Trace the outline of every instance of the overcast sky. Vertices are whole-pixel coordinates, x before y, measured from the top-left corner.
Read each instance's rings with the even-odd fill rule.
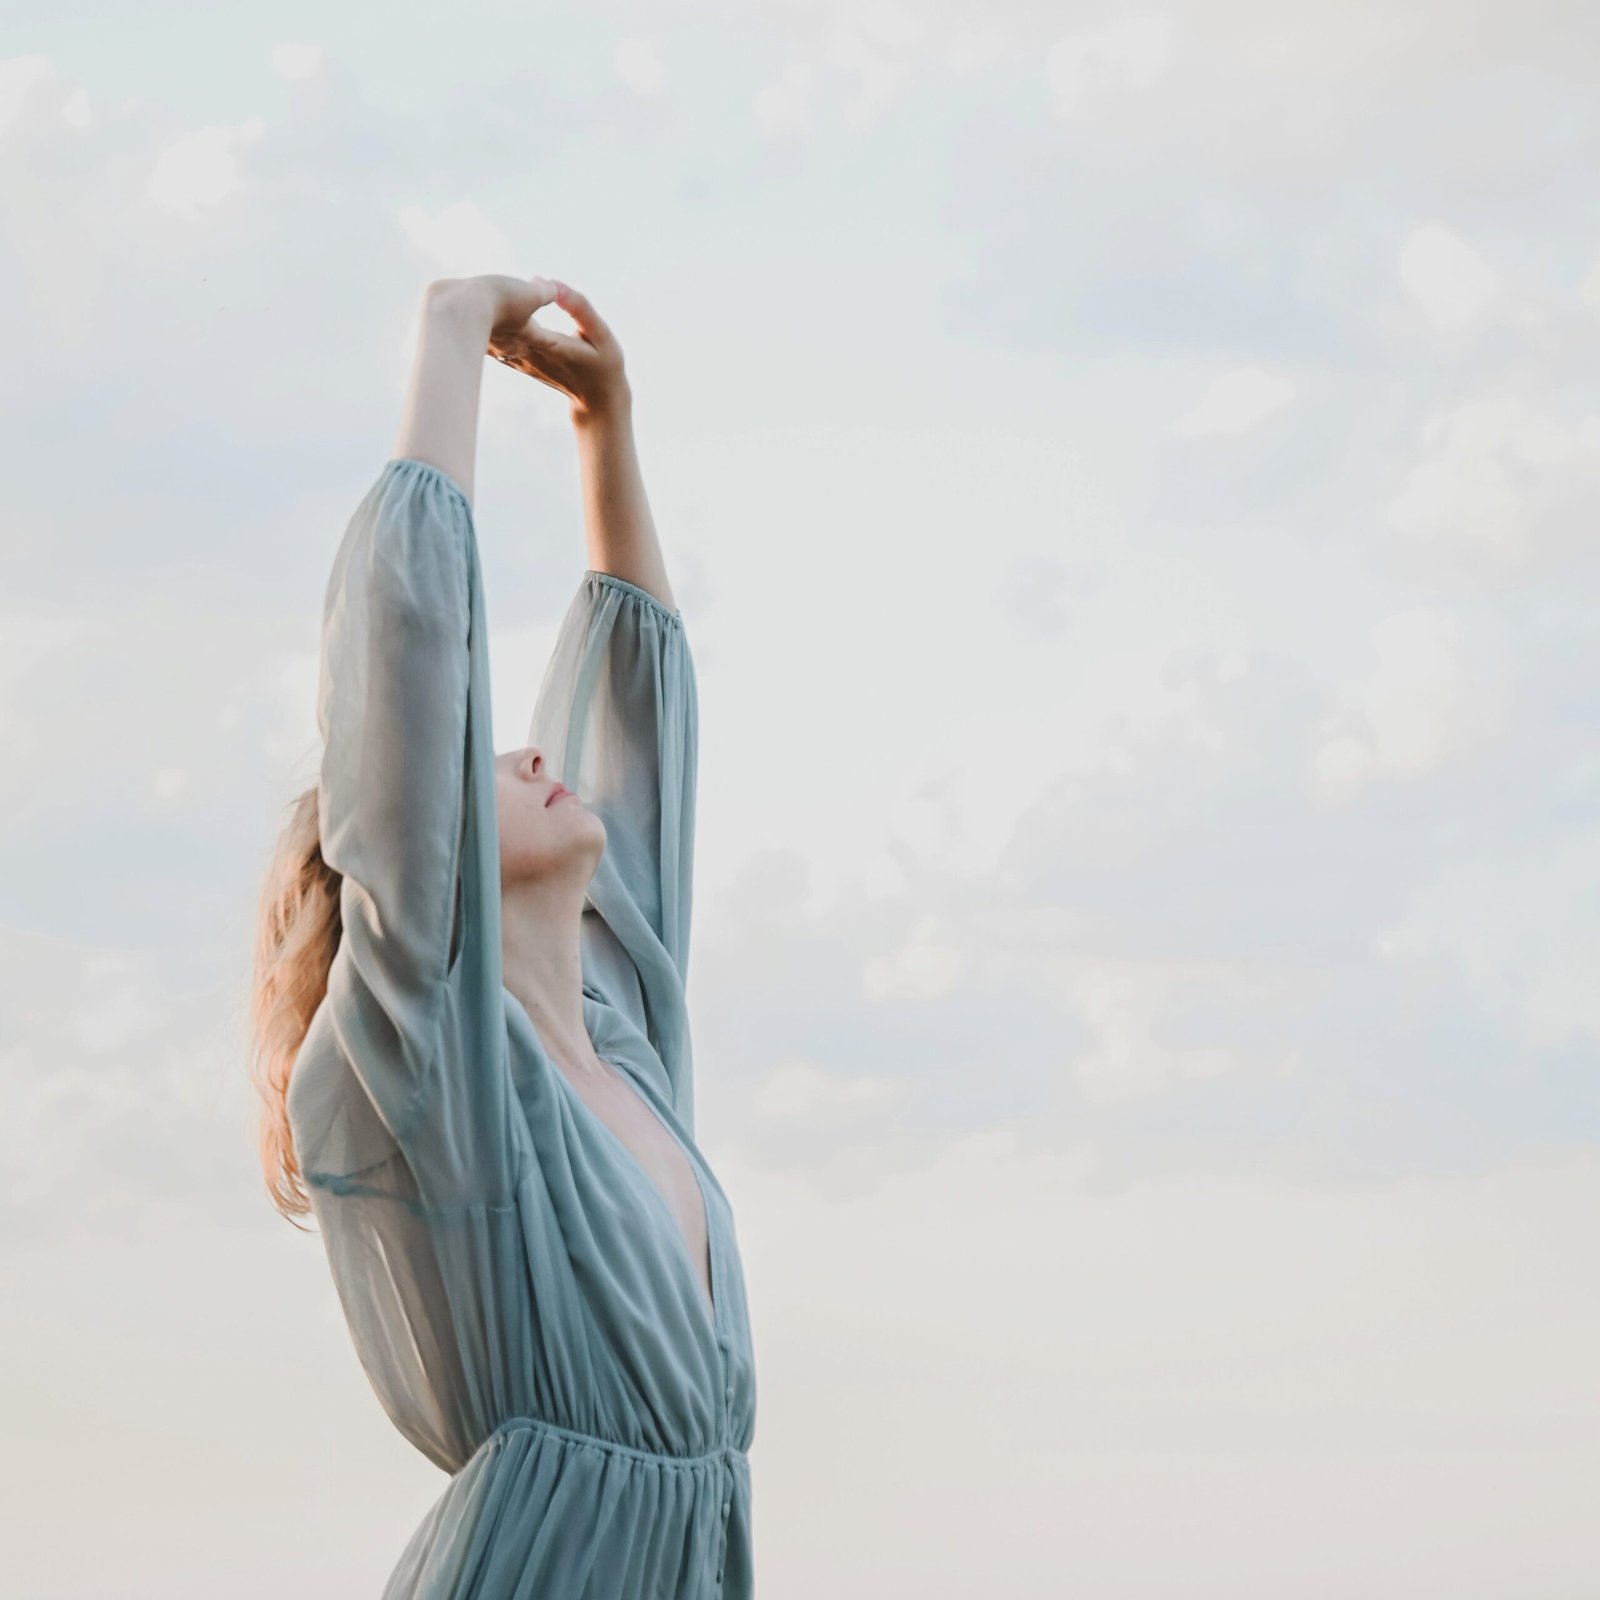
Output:
[[[347,518],[392,450],[419,290],[436,275],[550,273],[586,291],[625,344],[646,483],[698,667],[702,737],[691,991],[701,1142],[736,1207],[757,1346],[756,1567],[763,1600],[1078,1594],[1112,1600],[1576,1600],[1600,1593],[1600,1277],[1600,628],[1600,19],[1581,0],[1226,0],[1183,6],[833,3],[485,6],[17,4],[0,61],[0,392],[8,445],[0,539],[0,1174],[0,1374],[6,1567],[39,1600],[375,1595],[445,1479],[392,1430],[355,1362],[319,1243],[269,1211],[254,1162],[244,1020],[256,888],[284,804],[315,775],[319,602]],[[545,658],[585,563],[576,461],[560,396],[487,363],[476,493],[500,748],[522,743]]]

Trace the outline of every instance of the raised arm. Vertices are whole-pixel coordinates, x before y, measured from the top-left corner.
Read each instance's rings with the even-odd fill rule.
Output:
[[[319,778],[319,816],[323,857],[341,876],[342,935],[327,989],[337,1037],[390,1133],[407,1149],[428,1196],[449,1199],[498,1168],[505,1125],[493,1042],[503,1034],[498,917],[498,844],[484,601],[470,495],[481,375],[489,331],[509,300],[549,294],[539,280],[454,280],[429,288],[419,317],[418,345],[396,449],[350,518],[325,590],[318,711],[324,745]],[[483,1048],[461,1048],[469,1033]]]
[[[529,738],[605,823],[608,843],[589,890],[582,931],[585,981],[650,1039],[666,1068],[678,1114],[693,1128],[693,1093],[685,993],[691,916],[698,737],[697,685],[683,619],[675,604],[640,472],[632,426],[632,398],[619,342],[586,297],[555,279],[556,302],[577,324],[577,335],[561,334],[535,323],[491,337],[491,354],[568,395],[579,454],[589,565],[565,616],[536,698]]]
[[[642,479],[633,433],[631,388],[620,341],[587,297],[559,279],[550,279],[554,302],[573,319],[578,333],[569,335],[532,321],[513,328],[505,322],[491,336],[489,349],[499,360],[540,380],[567,396],[578,448],[589,567],[639,588],[669,611],[677,611]]]
[[[572,410],[583,492],[588,571],[565,620],[535,715],[533,742],[550,735],[555,758],[572,766],[578,786],[607,822],[609,874],[600,873],[593,894],[614,926],[622,915],[641,919],[672,965],[679,986],[686,981],[691,900],[698,731],[697,687],[683,619],[674,602],[638,461],[632,421],[632,397],[614,337],[586,299],[559,285],[583,337],[616,351],[615,376]],[[608,884],[626,891],[627,906],[604,907]],[[656,951],[634,954],[634,966],[644,969]],[[602,941],[590,939],[591,955],[599,955]]]

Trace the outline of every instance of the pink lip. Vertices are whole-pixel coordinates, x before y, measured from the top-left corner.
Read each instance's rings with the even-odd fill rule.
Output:
[[[547,807],[555,801],[572,793],[564,785],[558,784],[550,795],[545,803]]]

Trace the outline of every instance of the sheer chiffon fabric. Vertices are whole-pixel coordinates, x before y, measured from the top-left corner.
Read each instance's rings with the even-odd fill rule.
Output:
[[[451,476],[411,456],[387,460],[348,523],[326,590],[317,714],[324,742],[318,805],[324,856],[342,875],[342,943],[290,1084],[290,1122],[338,1294],[358,1356],[389,1419],[450,1479],[397,1561],[384,1600],[744,1600],[753,1593],[750,1466],[756,1375],[733,1209],[695,1143],[692,1062],[685,1000],[698,735],[695,675],[681,615],[622,578],[587,570],[564,618],[535,703],[529,739],[607,827],[607,845],[582,917],[583,1013],[598,1054],[618,1068],[685,1149],[705,1201],[713,1304],[708,1304],[676,1216],[646,1171],[550,1060],[501,971],[499,854],[484,600],[471,504]]]

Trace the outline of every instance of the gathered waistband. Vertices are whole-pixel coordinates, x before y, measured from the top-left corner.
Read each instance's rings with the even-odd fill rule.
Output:
[[[523,1415],[506,1417],[492,1429],[478,1447],[479,1452],[498,1437],[510,1431],[524,1429],[547,1433],[571,1443],[600,1449],[615,1454],[639,1459],[659,1467],[691,1468],[732,1456],[743,1457],[746,1453],[731,1442],[699,1455],[680,1455],[642,1449],[586,1432],[565,1427],[546,1419]]]

